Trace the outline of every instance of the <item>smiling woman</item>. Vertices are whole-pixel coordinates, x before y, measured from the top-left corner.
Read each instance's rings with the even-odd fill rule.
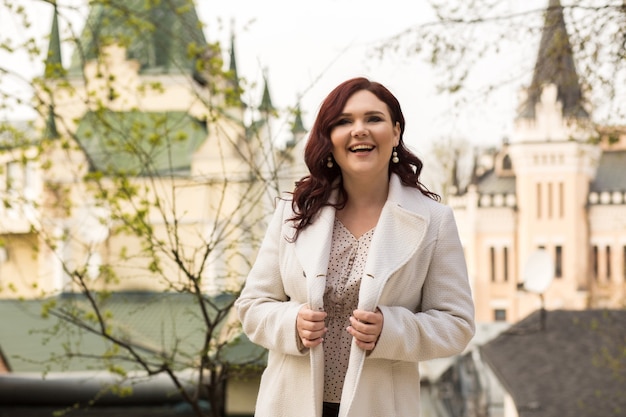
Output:
[[[366,190],[371,188],[380,190],[380,198],[376,199],[381,209],[385,201],[388,182],[387,173],[391,156],[399,142],[400,130],[399,122],[394,123],[386,104],[373,93],[367,90],[362,90],[353,94],[347,101],[339,120],[331,132],[332,156],[341,169],[344,188],[355,187],[349,194],[360,189]],[[344,211],[349,211],[349,200],[346,206]]]
[[[244,331],[253,342],[269,350],[268,364],[263,374],[254,416],[261,417],[297,415],[307,417],[415,416],[419,414],[419,362],[460,353],[474,335],[474,310],[463,252],[451,209],[437,202],[438,197],[419,182],[423,162],[406,148],[403,141],[405,122],[398,100],[387,88],[366,78],[352,78],[338,85],[322,103],[305,148],[305,161],[310,173],[296,183],[292,198],[280,199],[255,262],[236,305]]]

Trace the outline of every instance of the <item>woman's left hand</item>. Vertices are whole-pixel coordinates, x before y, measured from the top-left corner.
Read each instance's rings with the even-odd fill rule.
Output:
[[[351,325],[346,329],[355,339],[358,346],[363,349],[369,351],[373,350],[375,347],[382,330],[384,320],[382,312],[377,308],[375,312],[360,310],[354,310],[353,315],[349,318]]]

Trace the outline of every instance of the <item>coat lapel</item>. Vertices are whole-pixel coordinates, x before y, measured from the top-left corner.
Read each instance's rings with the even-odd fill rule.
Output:
[[[359,309],[374,311],[376,307],[384,285],[393,273],[404,265],[413,256],[420,246],[425,235],[429,219],[422,199],[416,199],[414,193],[409,192],[402,186],[398,177],[392,174],[388,199],[382,211],[370,247],[359,294]]]
[[[314,310],[323,310],[323,298],[326,282],[326,276],[328,268],[335,215],[335,208],[331,206],[326,206],[321,209],[319,216],[314,223],[303,229],[295,242],[295,253],[303,269],[307,286],[307,295],[309,307]],[[321,409],[323,397],[324,371],[324,360],[323,345],[318,345],[310,350],[311,382],[314,389],[313,395],[314,401],[315,415],[321,415]]]
[[[298,259],[303,268],[303,272],[307,281],[308,299],[309,307],[315,310],[323,308],[323,297],[329,261],[334,220],[335,218],[335,209],[331,206],[326,206],[322,208],[318,217],[311,225],[302,230],[298,238],[295,243],[295,251]]]

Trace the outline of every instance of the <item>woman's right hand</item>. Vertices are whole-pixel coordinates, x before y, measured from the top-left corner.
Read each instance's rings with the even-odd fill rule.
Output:
[[[327,331],[325,324],[325,320],[327,313],[323,311],[316,311],[311,309],[307,306],[303,306],[297,314],[296,329],[304,347],[310,348],[318,345],[323,342],[323,338]]]

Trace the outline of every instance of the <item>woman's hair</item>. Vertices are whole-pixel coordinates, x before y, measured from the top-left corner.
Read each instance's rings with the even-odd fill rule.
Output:
[[[393,125],[398,123],[400,127],[400,137],[396,150],[399,162],[389,164],[389,172],[397,174],[404,185],[418,189],[425,195],[435,200],[441,199],[438,195],[428,190],[420,181],[420,175],[423,165],[422,161],[407,149],[403,140],[403,135],[405,128],[405,120],[398,100],[388,89],[381,84],[362,77],[358,77],[345,81],[332,90],[322,103],[305,147],[304,158],[310,174],[297,181],[293,193],[293,199],[292,204],[295,215],[291,220],[295,223],[295,241],[300,231],[312,223],[316,215],[323,206],[332,204],[328,202],[334,187],[338,189],[339,197],[333,205],[338,209],[344,207],[348,197],[343,187],[341,179],[341,171],[336,163],[330,168],[326,165],[332,149],[331,132],[336,125],[348,99],[355,93],[362,90],[369,91],[386,104],[390,113]]]

